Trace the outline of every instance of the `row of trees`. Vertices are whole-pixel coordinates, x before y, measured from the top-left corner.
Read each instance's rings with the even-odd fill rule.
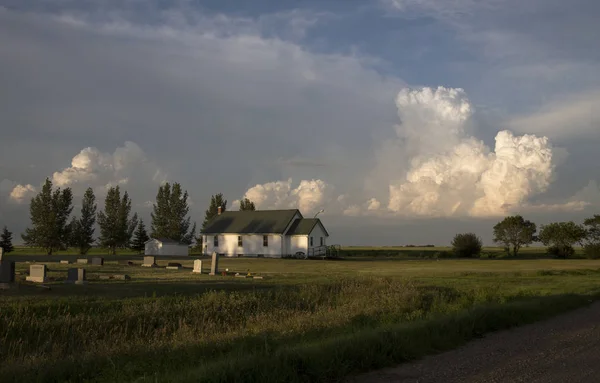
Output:
[[[52,182],[47,178],[41,190],[30,202],[30,215],[31,225],[21,236],[26,245],[43,248],[48,254],[71,247],[77,248],[80,254],[86,254],[96,242],[101,247],[109,249],[111,254],[116,254],[117,249],[130,248],[139,252],[143,251],[145,242],[151,237],[156,238],[165,238],[191,245],[194,240],[201,245],[201,238],[196,236],[196,223],[191,221],[189,214],[188,192],[178,183],[160,185],[151,214],[150,237],[143,220],[139,219],[137,213],[132,213],[132,202],[126,190],[121,194],[120,186],[112,187],[107,191],[103,211],[97,211],[96,199],[92,188],[87,189],[82,199],[79,217],[70,217],[73,210],[73,194],[70,188],[53,188]],[[220,192],[211,197],[209,208],[206,210],[202,228],[217,214],[219,205],[224,212],[227,208],[227,201]],[[255,204],[246,198],[240,203],[240,210],[255,210]],[[12,238],[9,238],[10,246],[6,246],[5,252],[12,251]],[[95,239],[96,224],[100,230],[99,237]]]
[[[573,246],[578,244],[583,247],[585,255],[590,258],[600,258],[600,215],[595,215],[584,220],[583,224],[577,224],[573,221],[561,222],[556,222],[541,226],[540,232],[536,235],[537,229],[536,224],[518,215],[506,217],[493,227],[494,237],[494,242],[503,246],[508,255],[517,256],[519,251],[523,246],[527,246],[534,242],[540,242],[548,248],[548,253],[561,258],[567,258],[576,254]],[[480,256],[483,241],[473,233],[464,233],[455,236],[452,243],[453,249],[457,256],[466,257]]]

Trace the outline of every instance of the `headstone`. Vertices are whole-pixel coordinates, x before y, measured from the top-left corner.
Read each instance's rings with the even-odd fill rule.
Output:
[[[99,279],[102,280],[110,280],[111,278],[111,276],[109,275],[99,275]]]
[[[92,265],[98,265],[102,266],[104,263],[104,258],[100,257],[93,257],[91,260]]]
[[[263,277],[261,276],[254,276],[253,279],[263,279]]]
[[[193,274],[194,273],[202,273],[202,260],[198,259],[197,258],[194,262]]]
[[[40,283],[42,283],[46,282],[46,266],[47,265],[44,264],[40,265],[30,265],[30,275],[25,279],[28,281]]]
[[[0,261],[2,261],[3,255],[4,250],[2,249],[4,248],[0,247]]]
[[[0,283],[13,283],[15,280],[15,262],[13,261],[9,261],[3,260],[5,261],[0,261]]]
[[[170,262],[169,262],[166,268],[167,269],[174,270],[178,270],[182,268],[182,265],[180,263]]]
[[[157,267],[156,262],[156,257],[154,256],[144,256],[144,260],[142,266],[145,267]]]
[[[77,259],[76,263],[81,264],[88,264],[88,259],[86,258],[82,258],[84,259]]]
[[[129,280],[132,278],[128,275],[123,274],[119,275],[113,275],[112,277],[116,280],[122,280],[127,281],[125,280]]]
[[[70,261],[68,260],[62,260],[61,259],[60,264],[70,264]]]
[[[87,284],[86,275],[86,270],[83,268],[70,268],[69,270],[68,268],[68,273],[67,282],[70,283],[79,284],[77,285]]]
[[[218,271],[218,260],[219,256],[218,253],[214,252],[212,254],[211,271],[209,275],[213,275],[211,276],[217,275]]]

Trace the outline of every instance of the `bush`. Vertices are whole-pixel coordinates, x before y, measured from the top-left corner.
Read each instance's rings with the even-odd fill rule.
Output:
[[[498,257],[498,254],[493,252],[484,252],[480,254],[480,258],[485,259],[494,259]]]
[[[600,243],[595,243],[591,244],[586,244],[584,247],[584,254],[586,258],[593,259],[600,259]]]
[[[457,234],[452,241],[452,245],[454,254],[458,257],[479,257],[482,247],[482,240],[473,233],[465,233],[463,234]]]
[[[572,246],[564,245],[559,245],[555,246],[552,246],[547,249],[548,254],[555,256],[555,257],[564,259],[572,257],[575,253],[575,251]]]

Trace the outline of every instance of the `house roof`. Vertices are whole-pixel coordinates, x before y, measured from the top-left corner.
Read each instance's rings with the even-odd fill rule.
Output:
[[[322,229],[328,237],[329,235],[327,231],[321,222],[319,218],[312,218],[306,219],[299,219],[294,222],[288,231],[286,235],[307,235],[311,233],[314,228],[317,224],[321,225]]]
[[[149,240],[144,243],[147,243],[156,240],[163,243],[180,244],[180,242],[178,241],[166,238],[150,238]]]
[[[290,209],[288,210],[267,210],[245,211],[226,211],[210,220],[205,229],[200,232],[204,234],[220,234],[224,233],[239,234],[283,234],[286,229],[292,221],[296,214],[302,216],[298,209]]]

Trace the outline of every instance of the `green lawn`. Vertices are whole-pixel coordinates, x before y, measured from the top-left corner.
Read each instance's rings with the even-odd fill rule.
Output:
[[[586,304],[600,296],[600,260],[512,259],[443,260],[357,255],[338,260],[220,259],[220,269],[263,276],[263,280],[191,274],[194,257],[158,260],[160,267],[171,261],[179,261],[186,267],[182,270],[140,268],[141,256],[105,256],[105,266],[86,265],[89,285],[79,286],[64,283],[67,268],[78,266],[57,264],[58,259],[77,259],[75,255],[29,256],[10,253],[7,258],[17,260],[18,284],[10,290],[0,290],[0,338],[3,346],[0,355],[0,381],[103,381],[242,381],[246,382],[335,381],[349,375],[389,365],[455,347],[483,333],[536,320]],[[43,289],[24,282],[25,274],[34,259],[48,264],[51,290]],[[128,282],[99,280],[100,274],[129,274],[132,279]],[[134,259],[135,266],[118,265],[117,259]],[[203,257],[205,271],[210,268],[209,260]]]

